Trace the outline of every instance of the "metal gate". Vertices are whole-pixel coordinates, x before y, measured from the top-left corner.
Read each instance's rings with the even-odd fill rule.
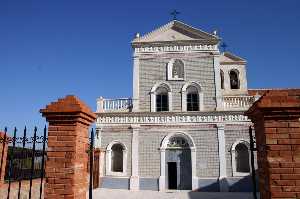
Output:
[[[38,130],[35,126],[33,132],[28,132],[26,126],[23,131],[19,135],[17,128],[14,128],[13,133],[9,133],[6,127],[4,133],[4,137],[0,137],[0,147],[2,147],[1,163],[0,168],[0,176],[2,176],[3,168],[6,162],[5,175],[4,179],[6,184],[2,185],[7,189],[0,189],[6,192],[1,193],[1,198],[23,198],[25,197],[30,199],[33,198],[42,198],[43,192],[43,184],[45,173],[45,161],[46,155],[47,131],[46,126],[40,135],[38,135]],[[7,159],[3,159],[6,146],[7,148]],[[33,135],[28,137],[28,134]],[[13,137],[8,136],[13,134]]]

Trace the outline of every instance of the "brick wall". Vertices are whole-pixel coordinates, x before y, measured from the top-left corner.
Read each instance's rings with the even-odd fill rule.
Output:
[[[300,89],[289,89],[285,90],[274,90],[266,92],[246,113],[255,124],[255,132],[257,144],[258,165],[259,169],[259,183],[261,195],[261,199],[278,198],[300,198],[300,120]]]

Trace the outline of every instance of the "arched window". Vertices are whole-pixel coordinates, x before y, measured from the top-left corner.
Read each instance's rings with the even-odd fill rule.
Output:
[[[168,70],[168,80],[184,80],[184,64],[182,60],[178,59],[171,59],[167,65],[168,69],[167,72]]]
[[[165,111],[169,111],[169,105],[168,94],[168,90],[164,87],[159,87],[158,89],[157,87],[156,94],[156,111],[158,112]]]
[[[184,84],[181,90],[182,104],[181,102],[182,107],[182,111],[203,111],[204,109],[203,98],[204,100],[203,94],[203,90],[198,82],[186,82],[188,83]]]
[[[184,64],[181,60],[177,59],[176,59],[173,64],[172,73],[172,77],[175,79],[183,79],[184,77]]]
[[[106,153],[106,162],[105,160],[106,175],[121,176],[125,176],[127,175],[126,171],[127,165],[127,150],[126,146],[122,143],[118,141],[113,141],[107,146]]]
[[[249,175],[250,171],[249,156],[249,143],[243,140],[242,140],[235,142],[232,146],[232,166],[233,176],[244,176]]]
[[[248,149],[246,145],[242,143],[240,143],[235,147],[236,157],[236,172],[248,173],[250,172],[249,161],[249,154]]]
[[[224,73],[221,69],[220,71],[221,85],[221,89],[224,89]]]
[[[171,111],[172,111],[172,93],[171,86],[167,83],[169,82],[157,82],[152,88],[150,92],[150,96],[151,98],[150,100],[151,104],[150,109],[151,107],[151,112]]]
[[[187,111],[199,111],[199,96],[198,89],[194,86],[189,86],[187,89],[187,99],[186,97],[187,105]]]
[[[239,77],[238,71],[234,70],[231,70],[229,74],[230,78],[230,88],[233,89],[239,89],[240,85],[239,87],[240,82],[239,84],[239,79],[238,75]]]
[[[116,172],[123,172],[123,148],[121,144],[114,144],[111,149],[112,150],[111,155],[111,171]]]

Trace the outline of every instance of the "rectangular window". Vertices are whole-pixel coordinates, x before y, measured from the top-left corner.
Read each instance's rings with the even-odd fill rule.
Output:
[[[194,93],[192,94],[187,94],[187,111],[199,111],[199,98],[198,94]]]
[[[166,94],[159,94],[157,95],[156,96],[156,111],[159,112],[165,111],[169,111],[168,100],[168,95]]]

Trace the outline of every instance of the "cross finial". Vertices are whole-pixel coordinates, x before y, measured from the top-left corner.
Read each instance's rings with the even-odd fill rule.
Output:
[[[224,42],[221,44],[221,48],[223,48],[223,52],[225,52],[227,47],[229,46]]]
[[[170,13],[173,17],[173,20],[176,20],[177,19],[177,15],[181,13],[179,12],[175,9]]]

